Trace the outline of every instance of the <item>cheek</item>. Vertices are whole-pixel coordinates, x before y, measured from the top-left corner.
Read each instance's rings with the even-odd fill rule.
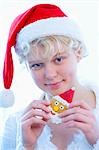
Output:
[[[71,78],[75,76],[77,73],[77,63],[73,62],[74,63],[70,63],[65,65],[60,68],[60,74],[65,77],[67,78]]]
[[[44,80],[43,81],[43,77],[41,73],[40,72],[36,72],[36,73],[31,71],[31,74],[34,81],[38,86],[42,85]]]

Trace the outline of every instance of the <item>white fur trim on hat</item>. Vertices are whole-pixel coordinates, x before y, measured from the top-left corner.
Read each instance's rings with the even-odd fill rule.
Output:
[[[27,25],[23,28],[21,30],[18,34],[17,37],[16,42],[16,46],[19,50],[21,46],[21,43],[29,43],[33,41],[35,39],[41,37],[52,35],[65,35],[76,39],[82,42],[83,43],[84,43],[81,32],[79,26],[73,21],[75,20],[72,20],[67,17],[52,17],[54,18],[49,18],[36,21]]]
[[[53,98],[60,102],[64,105],[69,106],[69,103],[65,100],[60,97],[61,96],[54,96]]]

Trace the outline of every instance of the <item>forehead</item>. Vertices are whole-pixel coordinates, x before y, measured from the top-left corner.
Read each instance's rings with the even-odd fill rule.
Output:
[[[35,57],[33,55],[29,55],[27,59],[29,63],[30,62],[38,62],[38,63],[42,61],[47,62],[45,61],[50,61],[60,55],[62,53],[56,52],[58,53],[54,53],[51,55],[45,55],[44,57],[43,53],[44,54],[42,51],[42,55],[39,55]]]
[[[30,47],[30,51],[27,56],[27,59],[31,61],[31,60],[35,60],[33,61],[38,60],[43,60],[41,59],[46,60],[44,59],[49,60],[58,55],[60,55],[60,54],[65,52],[66,53],[70,52],[69,51],[69,47],[68,47],[65,45],[58,44],[60,45],[56,44],[57,45],[51,44],[48,44],[44,45],[35,45],[37,46],[33,45]]]
[[[48,52],[46,52],[46,50],[41,49],[43,48],[39,48],[39,52],[38,50],[36,54],[36,52],[32,52],[32,50],[27,56],[27,60],[30,61],[43,61],[41,60],[45,61],[43,60],[47,61],[45,60],[50,60],[57,55],[59,54],[56,52],[52,53]]]

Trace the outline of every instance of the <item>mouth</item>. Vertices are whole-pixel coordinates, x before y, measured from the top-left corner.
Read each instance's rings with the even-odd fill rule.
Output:
[[[44,85],[49,86],[56,85],[62,82],[63,81],[59,81],[57,82],[51,83],[47,83]]]
[[[63,80],[56,82],[52,83],[48,83],[44,85],[52,89],[55,89],[60,87],[64,80]]]

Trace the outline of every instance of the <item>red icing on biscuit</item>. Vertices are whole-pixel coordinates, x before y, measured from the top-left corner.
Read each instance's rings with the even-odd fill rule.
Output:
[[[69,103],[71,103],[72,102],[75,90],[75,88],[71,88],[71,89],[59,95],[59,96],[65,100]]]

